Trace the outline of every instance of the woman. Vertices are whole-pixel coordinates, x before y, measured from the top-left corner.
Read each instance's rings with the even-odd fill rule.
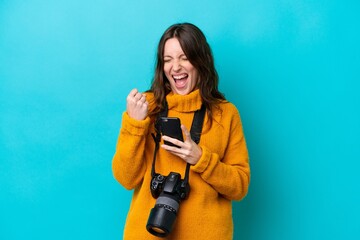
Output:
[[[148,222],[150,213],[157,201],[151,194],[150,187],[153,178],[152,165],[155,157],[156,161],[156,172],[164,176],[168,176],[170,172],[184,174],[187,164],[191,165],[189,173],[189,183],[191,190],[187,198],[181,201],[173,228],[167,239],[187,240],[192,239],[220,239],[224,240],[233,238],[232,206],[231,201],[241,199],[247,194],[250,176],[248,154],[239,113],[234,105],[224,99],[223,94],[218,91],[218,76],[214,66],[212,53],[204,35],[195,25],[187,23],[171,25],[161,37],[158,47],[155,75],[150,90],[143,94],[134,89],[128,94],[126,111],[123,115],[121,128],[112,167],[115,178],[127,189],[134,189],[133,196],[124,231],[124,239],[160,239],[147,231],[146,226]],[[184,138],[184,142],[163,135],[159,150],[155,149],[156,144],[152,135],[156,133],[155,122],[159,113],[163,112],[167,102],[167,116],[180,118]],[[206,107],[206,112],[199,144],[193,141],[189,132],[196,111],[200,109],[202,105]],[[179,146],[175,147],[162,143],[167,141]]]

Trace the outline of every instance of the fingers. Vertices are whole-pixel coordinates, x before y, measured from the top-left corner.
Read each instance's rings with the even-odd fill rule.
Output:
[[[136,101],[136,102],[140,100],[144,102],[144,98],[146,101],[146,95],[141,93],[135,88],[131,90],[127,97],[128,100],[132,100]]]
[[[186,147],[185,146],[184,142],[181,141],[177,139],[169,137],[170,136],[164,136],[166,135],[162,136],[162,138],[163,140],[171,143],[179,147],[175,147],[178,149]],[[167,144],[166,146],[168,146]]]
[[[145,103],[146,101],[146,95],[145,94],[141,94],[141,95],[138,101],[142,103]],[[138,96],[137,95],[137,97],[138,97]]]
[[[135,88],[131,90],[128,96],[134,97],[138,92],[139,91]]]
[[[146,95],[142,93],[138,92],[139,91],[135,88],[136,89],[132,89],[127,97],[127,102],[136,105],[140,105],[140,106],[144,104],[145,102],[147,105],[146,96]]]
[[[190,132],[187,129],[185,125],[181,125],[181,128],[186,138],[184,142],[177,139],[166,136],[167,135],[162,136],[163,140],[170,142],[178,146],[183,149],[188,149],[192,145],[192,141]]]
[[[136,88],[131,90],[127,97],[127,112],[129,115],[131,117],[138,120],[143,120],[147,116],[148,108],[148,103],[146,100],[146,95],[142,93],[140,93]]]
[[[185,161],[191,164],[196,164],[199,160],[202,154],[202,151],[200,147],[191,139],[191,135],[187,128],[183,125],[181,125],[181,128],[186,138],[184,142],[178,140],[167,136],[163,136],[162,138],[164,141],[168,141],[180,147],[176,147],[170,146],[163,144],[161,147],[171,153],[181,158]]]
[[[128,103],[130,101],[134,102],[138,101],[136,99],[139,94],[138,90],[135,88],[136,89],[132,89],[129,94],[128,93],[127,99]]]
[[[202,154],[202,151],[194,142],[195,146],[192,145],[192,143],[186,142],[182,142],[176,139],[165,136],[162,136],[163,139],[179,146],[181,148],[171,146],[164,144],[161,145],[161,147],[170,153],[174,155],[179,157],[185,161],[190,164],[196,164],[199,160]]]
[[[141,93],[137,92],[139,93],[135,93],[137,94],[134,96],[135,101],[137,101],[144,102],[146,99],[145,95]],[[141,100],[142,99],[144,100]]]

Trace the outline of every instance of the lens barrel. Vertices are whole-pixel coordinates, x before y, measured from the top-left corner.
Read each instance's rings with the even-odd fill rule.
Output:
[[[178,197],[164,193],[162,193],[157,200],[155,205],[152,209],[146,226],[147,230],[152,234],[159,237],[166,237],[171,231],[176,218],[176,215],[179,208],[179,204],[180,200]]]

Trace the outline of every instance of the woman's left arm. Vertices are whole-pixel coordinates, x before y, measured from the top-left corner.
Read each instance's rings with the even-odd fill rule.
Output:
[[[232,200],[241,200],[247,193],[250,180],[250,170],[248,153],[242,127],[240,116],[236,110],[236,113],[232,115],[229,132],[228,141],[224,155],[222,160],[218,154],[210,151],[207,147],[200,144],[202,151],[202,155],[199,161],[191,167],[192,170],[200,174],[203,180],[209,184],[217,191],[226,198]],[[225,136],[219,136],[218,140],[219,140]]]

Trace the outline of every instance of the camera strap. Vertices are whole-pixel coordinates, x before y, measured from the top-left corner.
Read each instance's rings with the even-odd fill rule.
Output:
[[[203,103],[201,107],[199,110],[195,111],[190,132],[191,138],[197,145],[200,141],[200,140],[203,124],[206,111],[206,107]],[[160,144],[161,139],[160,126],[159,127],[160,122],[160,120],[159,122],[160,117],[167,117],[168,113],[168,105],[166,101],[164,103],[164,108],[158,115],[156,119],[155,124],[156,135],[152,133],[152,136],[155,142],[155,148],[153,157],[152,168],[151,173],[153,178],[156,174],[155,167],[156,157]],[[188,185],[189,175],[190,165],[191,164],[187,163],[185,172],[184,183]]]

